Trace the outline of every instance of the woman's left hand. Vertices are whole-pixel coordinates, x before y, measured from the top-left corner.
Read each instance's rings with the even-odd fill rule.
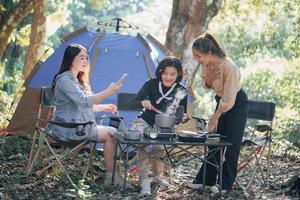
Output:
[[[118,110],[116,105],[112,104],[104,104],[104,110],[103,111],[114,113],[116,113]]]
[[[98,105],[94,105],[93,108],[94,112],[107,112],[116,113],[118,110],[116,105],[112,104],[96,104]]]
[[[186,123],[189,119],[188,115],[187,115],[185,112],[181,121],[181,123]]]
[[[218,123],[218,121],[221,115],[217,110],[213,115],[209,121],[208,126],[208,130],[211,131],[216,131]]]

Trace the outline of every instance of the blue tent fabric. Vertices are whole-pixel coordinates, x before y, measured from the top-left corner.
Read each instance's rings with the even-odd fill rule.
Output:
[[[131,35],[125,35],[117,33],[101,33],[93,31],[85,31],[73,37],[61,44],[49,58],[43,63],[39,67],[34,75],[26,83],[28,88],[37,89],[43,87],[47,87],[51,86],[52,79],[59,69],[65,49],[70,43],[77,43],[82,45],[89,50],[91,64],[96,61],[94,66],[92,66],[90,80],[92,91],[96,93],[105,89],[109,86],[111,82],[118,80],[122,74],[127,73],[128,76],[119,92],[130,93],[137,93],[139,89],[145,81],[154,76],[155,70],[160,60],[166,56],[166,52],[153,42],[150,37],[143,37],[142,39],[140,35],[133,36]],[[120,111],[120,115],[124,117],[125,121],[130,121],[138,116],[138,112],[126,111]],[[112,95],[100,103],[110,103],[117,104],[117,99],[116,95]]]
[[[51,85],[51,82],[54,76],[58,71],[62,60],[65,49],[69,44],[73,43],[77,43],[81,44],[86,47],[91,45],[94,38],[95,38],[96,34],[97,33],[89,32],[85,32],[78,35],[64,43],[59,46],[55,51],[45,62],[40,65],[38,70],[33,76],[31,80],[27,81],[27,85],[26,86],[30,88],[41,88],[42,86],[46,87]]]
[[[101,91],[108,87],[110,83],[119,79],[123,73],[127,73],[128,75],[120,91],[123,93],[137,93],[145,81],[154,76],[157,65],[164,57],[170,53],[168,49],[161,44],[150,35],[144,36],[139,34],[133,35],[117,33],[102,33],[85,29],[81,29],[69,35],[47,60],[35,67],[28,78],[25,83],[25,90],[11,119],[6,129],[6,134],[29,134],[33,133],[38,111],[37,107],[41,87],[49,87],[55,74],[57,73],[60,67],[65,49],[70,43],[79,43],[88,49],[90,57],[91,65],[90,83],[92,90],[96,93]],[[130,126],[133,119],[138,116],[138,111],[126,111],[120,110],[119,116],[124,117],[125,125]],[[117,105],[117,95],[112,95],[100,103],[112,103]],[[106,113],[96,113],[100,116],[104,115],[109,116],[112,114]],[[103,124],[108,125],[108,118],[106,118]]]

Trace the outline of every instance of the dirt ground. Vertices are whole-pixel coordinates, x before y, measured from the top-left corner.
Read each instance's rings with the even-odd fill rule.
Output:
[[[122,191],[118,188],[106,187],[104,184],[104,178],[105,170],[103,166],[103,159],[100,157],[96,157],[94,163],[94,180],[88,179],[84,182],[80,181],[81,170],[78,170],[87,163],[83,159],[87,157],[87,154],[81,154],[75,163],[67,161],[67,167],[72,170],[71,177],[80,189],[79,191],[75,191],[65,175],[59,167],[56,167],[44,176],[38,176],[34,175],[26,176],[24,171],[30,149],[31,141],[25,138],[15,137],[6,137],[0,139],[0,199],[8,200],[13,199],[27,200],[28,199],[128,199],[139,199],[138,194],[139,190],[137,176],[133,174],[129,177],[136,188],[128,191],[126,196],[122,196]],[[223,195],[223,199],[242,200],[251,199],[272,199],[289,200],[300,199],[298,197],[285,194],[285,190],[280,189],[280,185],[286,182],[293,176],[300,174],[300,158],[299,154],[290,154],[280,151],[282,153],[274,152],[271,158],[270,171],[270,183],[268,186],[261,183],[259,178],[254,177],[253,181],[249,188],[246,188],[247,182],[250,179],[251,169],[245,170],[238,175],[238,184],[236,183],[231,191]],[[175,169],[171,169],[167,178],[173,186],[172,188],[161,187],[155,183],[151,183],[152,195],[143,199],[173,199],[202,199],[206,200],[213,199],[219,199],[219,196],[213,196],[206,190],[193,190],[186,187],[186,183],[192,180],[200,167],[201,163],[197,161],[192,161]],[[35,169],[44,163],[38,160],[38,164]],[[263,158],[263,163],[262,168],[265,169],[265,158]]]

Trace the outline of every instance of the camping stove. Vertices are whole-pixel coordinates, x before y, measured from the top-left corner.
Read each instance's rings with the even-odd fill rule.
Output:
[[[158,130],[158,134],[157,138],[160,139],[168,139],[175,138],[176,134],[175,133],[175,128],[166,128],[158,127],[157,130]]]
[[[151,139],[170,139],[175,137],[176,136],[175,132],[175,128],[160,128],[162,127],[154,128],[148,127],[144,129],[144,136]]]

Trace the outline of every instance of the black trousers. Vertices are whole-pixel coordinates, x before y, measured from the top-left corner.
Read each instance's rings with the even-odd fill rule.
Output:
[[[248,101],[247,96],[243,90],[241,89],[237,94],[236,100],[234,106],[227,112],[222,114],[218,122],[217,132],[218,134],[226,136],[225,140],[233,144],[228,146],[225,152],[225,160],[223,164],[223,172],[222,189],[230,190],[235,180],[237,173],[238,158],[239,158],[241,143],[245,127],[247,117],[248,107]],[[205,185],[209,186],[213,186],[217,183],[218,169],[214,166],[208,163],[206,166],[206,170]],[[208,156],[208,161],[217,164],[220,162],[220,158],[219,153],[221,152],[214,150]],[[194,181],[194,183],[202,184],[203,180],[203,164]],[[215,98],[217,102],[217,110],[221,97],[217,96]],[[215,147],[210,147],[209,150],[215,149]]]

